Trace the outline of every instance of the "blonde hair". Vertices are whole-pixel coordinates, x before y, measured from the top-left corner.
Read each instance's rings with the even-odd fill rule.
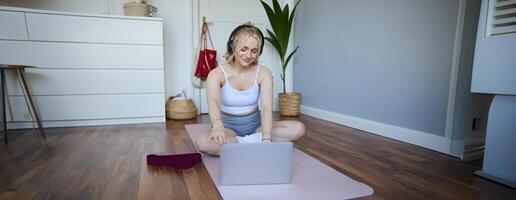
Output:
[[[229,48],[224,57],[226,59],[227,63],[232,64],[235,62],[235,49],[239,41],[246,36],[248,36],[245,38],[253,38],[257,40],[258,44],[258,52],[261,52],[261,48],[263,40],[260,30],[256,27],[254,26],[250,23],[242,24],[244,25],[249,25],[239,28],[237,27],[238,30],[231,36],[233,39],[232,43],[228,47],[232,48],[231,51],[233,52],[229,52]],[[254,62],[251,64],[257,64],[258,62],[259,55],[258,55]],[[229,40],[228,43],[230,42]]]

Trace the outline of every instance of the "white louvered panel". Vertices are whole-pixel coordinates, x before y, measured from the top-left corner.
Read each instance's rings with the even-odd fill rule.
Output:
[[[507,15],[501,18],[497,18],[493,17],[497,7],[501,10],[506,10],[515,8],[516,4],[516,0],[505,1],[487,0],[483,0],[479,16],[478,31],[475,47],[475,52],[471,84],[471,91],[477,93],[495,94],[512,95],[516,95],[516,69],[513,64],[516,63],[516,56],[513,55],[516,50],[516,30],[510,26],[506,26],[502,28],[498,28],[494,33],[493,24],[507,22],[510,24],[511,18],[515,17],[516,13],[513,15]],[[482,30],[486,30],[485,35],[481,34]]]
[[[496,3],[496,7],[500,7],[509,5],[514,4],[516,4],[516,0],[506,0],[504,1],[499,1]]]
[[[516,33],[516,0],[490,0],[490,17],[488,20],[488,24],[490,24],[488,31],[489,35],[498,35],[505,34]]]
[[[495,25],[499,25],[511,23],[515,23],[516,21],[516,16],[512,17],[499,19],[495,19],[494,25],[495,23]]]
[[[495,17],[500,17],[504,15],[516,14],[516,8],[513,8],[509,9],[497,10],[495,13]],[[499,9],[499,7],[496,8]],[[515,6],[516,6],[516,5],[512,5]]]
[[[491,33],[492,33],[492,35],[508,34],[512,33],[516,33],[516,25],[512,25],[514,26],[509,26],[497,28],[494,28]]]

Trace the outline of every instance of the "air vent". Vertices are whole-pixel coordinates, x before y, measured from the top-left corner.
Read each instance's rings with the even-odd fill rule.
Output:
[[[489,0],[489,14],[487,30],[487,35],[490,36],[500,35],[507,34],[512,34],[516,33],[516,0]]]

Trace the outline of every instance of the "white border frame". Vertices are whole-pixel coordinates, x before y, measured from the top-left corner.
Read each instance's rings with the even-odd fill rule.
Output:
[[[453,54],[452,61],[452,65],[450,73],[450,81],[448,101],[446,120],[445,131],[445,136],[450,142],[447,154],[450,154],[452,150],[452,145],[451,140],[453,133],[454,120],[456,97],[458,80],[461,54],[462,37],[463,33],[464,20],[466,9],[466,0],[459,0],[458,12],[457,19],[455,35]]]

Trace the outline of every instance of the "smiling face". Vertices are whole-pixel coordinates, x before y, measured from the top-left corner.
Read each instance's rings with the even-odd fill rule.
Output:
[[[241,35],[237,43],[234,54],[236,63],[237,64],[243,67],[247,67],[253,65],[257,63],[257,59],[259,55],[260,50],[259,48],[259,44],[258,40],[254,37],[246,35]]]
[[[233,31],[234,37],[233,34],[230,38],[228,49],[224,57],[229,64],[236,65],[243,67],[255,66],[258,62],[263,40],[262,35],[259,29],[251,25],[246,25],[248,26],[238,28]]]

